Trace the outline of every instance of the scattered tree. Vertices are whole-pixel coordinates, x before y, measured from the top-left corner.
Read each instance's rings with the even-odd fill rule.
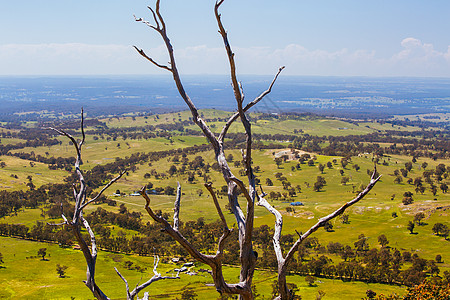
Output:
[[[443,261],[442,260],[442,256],[439,254],[437,254],[435,258],[435,261],[438,263],[442,263]]]
[[[368,289],[366,292],[366,295],[368,299],[374,299],[376,296],[376,292],[375,292],[372,290]]]
[[[413,221],[409,221],[407,225],[407,230],[411,231],[410,232],[410,234],[413,234],[414,226],[415,228],[415,223]]]
[[[349,177],[345,176],[341,178],[341,183],[344,185],[346,185],[349,181],[350,180]]]
[[[308,284],[309,286],[313,286],[315,281],[315,277],[311,276],[312,275],[307,275],[305,278],[305,280]]]
[[[197,293],[193,290],[190,288],[185,288],[181,295],[181,299],[184,300],[193,300],[197,299]]]
[[[389,244],[389,242],[385,235],[384,234],[380,234],[382,235],[378,236],[378,241],[380,245],[384,248],[385,247]]]
[[[274,160],[277,166],[277,168],[280,168],[280,166],[282,163],[282,158],[280,157],[276,157]]]
[[[56,271],[60,278],[64,278],[66,273],[66,269],[69,267],[63,265],[57,264],[56,267]]]
[[[440,190],[441,189],[443,193],[447,193],[448,189],[448,185],[444,183],[443,182],[440,186]]]
[[[433,226],[432,230],[434,234],[439,235],[437,236],[442,236],[446,238],[449,234],[450,231],[448,226],[442,223],[435,223]]]
[[[348,224],[350,223],[349,218],[349,214],[343,214],[340,219],[342,220],[340,221],[344,224]]]
[[[329,222],[327,222],[323,225],[324,229],[328,232],[332,232],[333,230],[333,225],[332,223],[328,221]]]
[[[322,290],[318,290],[318,292],[316,296],[316,300],[320,300],[324,297],[326,293]]]
[[[321,173],[323,174],[324,173],[325,165],[321,164],[319,164],[318,167]]]
[[[360,234],[358,237],[358,241],[355,242],[354,245],[356,249],[357,252],[361,252],[366,251],[369,249],[369,244],[367,243],[367,239],[364,234]]]
[[[425,214],[422,212],[420,212],[414,215],[414,221],[418,226],[422,225],[421,221],[425,218]]]
[[[42,257],[42,260],[46,260],[45,257],[47,255],[47,251],[46,253],[47,249],[45,248],[40,248],[38,251],[37,255]]]

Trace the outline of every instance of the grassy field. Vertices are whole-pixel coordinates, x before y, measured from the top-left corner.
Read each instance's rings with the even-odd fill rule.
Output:
[[[92,299],[92,295],[82,282],[85,278],[85,269],[84,264],[80,263],[83,259],[81,252],[70,248],[61,248],[54,244],[42,243],[4,237],[0,237],[0,251],[3,255],[5,263],[0,269],[0,299],[69,299],[73,297],[77,299]],[[129,282],[131,288],[139,282],[143,282],[153,275],[153,257],[143,257],[100,251],[96,271],[96,283],[113,299],[125,299],[125,285],[112,268],[116,267]],[[303,299],[313,299],[320,289],[326,292],[326,299],[357,299],[365,296],[365,290],[370,289],[386,293],[401,292],[404,288],[396,286],[390,286],[357,282],[345,282],[319,278],[313,286],[309,286],[302,276],[288,276],[288,282],[297,284]],[[212,279],[208,274],[200,272],[193,276],[181,274],[180,279],[159,281],[153,284],[147,289],[151,298],[174,299],[179,296],[185,288],[190,288],[198,294],[198,299],[216,299],[220,296],[211,285]],[[275,273],[257,269],[254,279],[257,292],[262,299],[271,299],[272,283],[276,278]],[[173,268],[180,267],[174,264],[160,263],[158,269],[162,276],[175,275]],[[224,273],[227,280],[235,280],[239,273],[239,269],[232,267],[225,267]],[[133,270],[126,270],[125,261],[130,261],[148,269],[143,273]],[[56,264],[67,266],[65,278],[60,278],[56,272]],[[37,257],[37,253],[40,248],[47,248],[46,260]],[[197,263],[191,271],[196,271],[205,267]]]
[[[32,162],[11,156],[0,156],[0,161],[5,162],[6,167],[0,169],[0,190],[20,190],[29,189],[26,185],[28,182],[27,176],[32,176],[32,181],[36,186],[40,186],[44,184],[58,182],[62,181],[64,177],[68,177],[69,173],[62,170],[50,171],[47,165],[39,162]]]

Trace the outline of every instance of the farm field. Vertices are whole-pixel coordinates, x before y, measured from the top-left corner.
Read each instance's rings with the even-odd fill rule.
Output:
[[[1,269],[0,294],[1,299],[21,298],[64,299],[72,297],[76,299],[86,299],[91,298],[91,294],[82,282],[86,270],[81,267],[79,262],[83,259],[80,251],[69,248],[63,249],[54,244],[42,243],[4,237],[0,237],[1,244],[0,250],[4,255],[4,259],[10,262],[7,267]],[[118,268],[132,286],[140,281],[145,280],[153,275],[153,257],[143,257],[118,253],[102,252],[98,262],[97,281],[104,289],[109,291],[112,298],[117,299],[123,298],[125,291],[125,285],[114,271],[114,267]],[[359,282],[345,283],[339,280],[322,279],[314,286],[308,286],[303,276],[290,276],[289,282],[297,283],[300,293],[307,299],[314,298],[319,290],[326,290],[328,299],[342,299],[342,294],[349,298],[357,298],[365,293],[366,289],[383,290],[390,293],[397,292],[403,289],[392,285],[387,287],[379,284],[368,284]],[[197,293],[199,299],[218,299],[213,287],[207,285],[213,283],[207,272],[196,276],[181,274],[179,280],[165,280],[154,283],[148,290],[151,297],[165,299],[175,299],[183,289],[190,288]],[[277,278],[273,272],[256,270],[255,283],[261,298],[270,299],[272,289],[271,284]],[[177,265],[170,263],[160,263],[157,270],[163,275],[175,275],[174,269]],[[124,264],[128,261],[148,269],[144,273],[134,270],[126,270]],[[67,276],[59,278],[55,268],[57,264],[67,265]],[[226,267],[225,277],[232,278],[238,275],[238,268]],[[41,247],[46,247],[49,256],[44,261],[35,255]],[[191,270],[201,269],[203,265],[197,264]],[[337,296],[336,291],[342,291]],[[23,250],[18,253],[18,248]],[[345,287],[351,284],[351,288]]]

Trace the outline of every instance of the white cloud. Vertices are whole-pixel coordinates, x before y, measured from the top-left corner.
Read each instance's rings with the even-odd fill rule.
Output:
[[[391,61],[393,68],[401,70],[407,73],[409,72],[416,76],[421,74],[435,76],[450,76],[450,45],[447,52],[440,52],[434,49],[434,45],[427,43],[423,43],[418,39],[410,37],[402,40],[401,45],[404,48],[400,52],[392,56]]]
[[[131,62],[134,66],[133,59],[136,55],[131,46],[115,45],[92,45],[77,43],[67,43],[65,44],[18,44],[0,45],[0,74],[10,75],[21,74],[104,74],[123,73],[124,64]]]
[[[432,44],[424,43],[418,39],[410,37],[403,40],[400,44],[402,48],[398,53],[394,53],[389,57],[378,57],[375,50],[354,50],[342,49],[337,51],[311,50],[297,44],[290,44],[283,48],[255,47],[246,48],[234,47],[239,74],[274,74],[280,65],[287,66],[285,74],[300,75],[337,75],[388,76],[437,76],[450,77],[450,45],[446,52],[437,51]],[[162,72],[138,55],[131,46],[119,45],[94,45],[75,43],[66,44],[20,44],[0,45],[0,75],[37,74],[133,74],[156,73]],[[212,48],[205,45],[199,45],[175,50],[179,71],[186,74],[227,74],[229,70],[225,51],[222,47]],[[144,49],[149,55],[162,64],[167,64],[168,58],[163,44],[156,47]]]

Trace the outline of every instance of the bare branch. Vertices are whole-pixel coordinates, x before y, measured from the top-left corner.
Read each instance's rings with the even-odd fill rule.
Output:
[[[84,144],[85,140],[84,122],[84,111],[82,107],[81,112],[81,122],[80,126],[82,135],[82,140],[80,142],[78,147],[80,150],[80,152],[83,144]]]
[[[260,196],[257,204],[264,207],[275,216],[276,221],[275,222],[273,239],[273,243],[274,249],[277,259],[278,262],[284,262],[284,260],[280,243],[281,233],[282,231],[283,221],[281,213],[268,203],[268,201],[264,198]]]
[[[97,256],[97,250],[96,241],[94,233],[91,228],[87,220],[83,218],[82,214],[81,216],[81,221],[82,221],[84,226],[89,234],[91,239],[91,250],[92,256],[95,260]]]
[[[240,82],[239,80],[238,85],[242,96],[241,99],[243,103],[243,100],[244,102],[245,96],[242,84],[241,80]]]
[[[244,195],[247,200],[247,202],[253,202],[253,200],[250,194],[244,184],[241,180],[235,177],[231,177],[230,180],[236,183]]]
[[[154,264],[153,271],[154,275],[159,276],[160,276],[160,273],[157,272],[157,267],[159,263],[159,257],[158,255],[154,255]]]
[[[219,32],[222,37],[225,49],[226,49],[228,59],[229,63],[232,86],[234,92],[235,98],[238,104],[238,105],[242,105],[242,95],[239,88],[236,73],[236,69],[234,57],[234,54],[229,43],[227,33],[223,25],[221,20],[221,16],[218,11],[220,7],[224,1],[222,0],[215,3],[215,7],[214,9],[217,23],[219,28]]]
[[[73,184],[72,187],[73,189],[74,199],[78,198],[77,197],[78,192],[75,184]]]
[[[81,152],[82,147],[85,141],[84,120],[84,112],[82,109],[81,122],[80,124],[82,137],[79,144],[72,135],[63,130],[59,130],[54,128],[50,128],[59,134],[68,138],[73,144],[76,150],[77,155],[75,163],[75,171],[78,176],[80,187],[78,191],[74,183],[73,186],[73,194],[75,201],[75,206],[73,219],[70,223],[62,212],[61,213],[64,222],[63,224],[69,225],[84,255],[87,266],[85,285],[90,289],[96,299],[109,299],[95,283],[95,269],[97,254],[97,249],[95,236],[87,220],[83,219],[83,208],[92,201],[86,203],[86,185],[83,174],[80,168],[82,163]],[[80,230],[81,223],[83,224],[90,236],[91,244],[90,249]],[[105,187],[101,191],[93,200],[94,202],[102,194],[104,190],[117,180],[118,178],[113,180]]]
[[[124,282],[126,286],[127,298],[128,299],[130,298],[130,294],[128,281],[125,278],[118,270],[115,266],[114,268],[116,272],[119,276]]]
[[[218,202],[218,200],[216,194],[215,194],[211,183],[205,183],[204,185],[210,193],[211,196],[213,200],[217,211],[220,218],[225,229],[228,229],[228,226],[226,220],[224,216],[221,208]]]
[[[161,28],[155,13],[153,9],[151,8],[153,7],[148,6],[147,7],[151,12],[154,20],[156,24],[156,27],[150,25],[149,23],[145,22],[143,22],[148,24],[146,25],[148,25],[152,28],[158,31],[158,30],[162,29]]]
[[[381,175],[376,178],[376,164],[374,170],[372,174],[371,179],[367,187],[352,200],[346,203],[336,210],[330,214],[324,217],[319,219],[317,223],[311,227],[304,234],[300,235],[298,239],[290,249],[285,257],[284,261],[280,266],[280,260],[278,271],[279,289],[280,291],[284,290],[284,293],[287,293],[286,276],[287,264],[290,262],[301,243],[310,235],[327,222],[340,215],[345,212],[346,209],[355,204],[364,198],[381,178]]]
[[[105,186],[102,189],[95,197],[82,205],[81,204],[80,210],[84,209],[86,206],[93,202],[97,201],[102,194],[107,189],[123,176],[126,172],[127,171],[122,171],[118,176],[113,179]]]
[[[243,108],[244,112],[246,112],[251,108],[261,101],[264,97],[270,93],[278,77],[281,72],[285,67],[283,66],[281,67],[280,67],[278,71],[267,90],[263,92],[251,102],[249,103]],[[220,134],[218,140],[222,142],[229,128],[232,124],[235,120],[236,121],[240,114],[238,112],[234,114],[233,114],[224,126]]]
[[[176,199],[174,205],[174,215],[173,220],[174,224],[173,228],[177,231],[179,230],[179,215],[180,211],[181,193],[181,186],[179,182],[177,182],[177,192]]]
[[[270,93],[279,75],[283,70],[285,67],[286,66],[281,66],[278,71],[267,90],[263,92],[251,102],[248,105],[247,103],[246,110],[247,110],[256,104],[263,99],[266,95]]]
[[[78,144],[73,136],[63,130],[54,128],[52,127],[50,127],[48,128],[54,131],[63,136],[65,136],[70,139],[73,144],[75,148],[77,153],[77,157],[81,157],[81,150],[78,146]]]
[[[153,283],[160,280],[171,279],[180,279],[179,275],[179,271],[175,277],[171,276],[161,276],[161,274],[157,272],[157,268],[159,261],[159,256],[155,255],[154,258],[154,265],[153,270],[154,276],[151,278],[146,282],[141,285],[138,284],[133,291],[130,292],[128,283],[124,276],[119,272],[117,268],[113,267],[121,279],[125,282],[127,295],[127,300],[131,300],[135,298],[138,294],[141,291]]]
[[[158,17],[159,21],[161,24],[161,29],[164,33],[166,30],[166,26],[163,18],[161,14],[160,13],[160,0],[157,0],[156,5],[156,14]]]
[[[224,243],[230,232],[216,197],[210,186],[206,186],[211,194],[224,229],[223,233],[219,240],[217,252],[215,256],[204,255],[192,246],[178,231],[179,213],[179,202],[175,203],[174,223],[173,228],[168,221],[156,215],[150,207],[150,199],[142,189],[141,194],[146,201],[145,209],[152,218],[164,226],[166,232],[170,235],[194,257],[198,260],[207,264],[212,268],[212,274],[217,291],[227,293],[240,294],[243,299],[252,299],[251,284],[256,261],[256,255],[252,248],[252,237],[254,214],[254,205],[257,198],[255,180],[251,165],[252,157],[252,144],[251,125],[245,113],[269,92],[263,93],[261,97],[250,104],[244,107],[243,102],[245,96],[242,86],[237,80],[234,54],[228,41],[228,36],[222,23],[219,8],[225,0],[217,0],[214,9],[219,30],[223,40],[229,62],[232,86],[238,108],[238,113],[231,117],[225,126],[218,139],[200,116],[197,109],[185,90],[177,69],[172,45],[167,35],[165,22],[160,12],[160,1],[157,0],[155,10],[151,9],[156,25],[149,26],[158,32],[162,38],[166,46],[170,62],[170,67],[159,64],[141,50],[135,47],[139,54],[158,67],[171,72],[179,93],[191,111],[194,123],[199,126],[205,136],[213,146],[216,158],[228,187],[228,199],[238,224],[241,266],[240,282],[236,284],[226,284],[223,278],[221,260]],[[247,137],[247,143],[244,158],[244,163],[247,170],[249,185],[248,190],[242,181],[238,179],[233,175],[225,157],[223,140],[226,133],[231,125],[239,116],[245,129]],[[237,199],[237,187],[243,192],[247,202],[247,214],[245,217]],[[279,71],[269,88],[270,91],[281,69]],[[136,20],[143,22],[142,18]]]
[[[168,71],[172,72],[172,69],[167,66],[163,65],[158,63],[146,54],[143,50],[138,48],[135,46],[133,46],[139,54],[145,58],[156,66],[162,69],[168,70]]]

